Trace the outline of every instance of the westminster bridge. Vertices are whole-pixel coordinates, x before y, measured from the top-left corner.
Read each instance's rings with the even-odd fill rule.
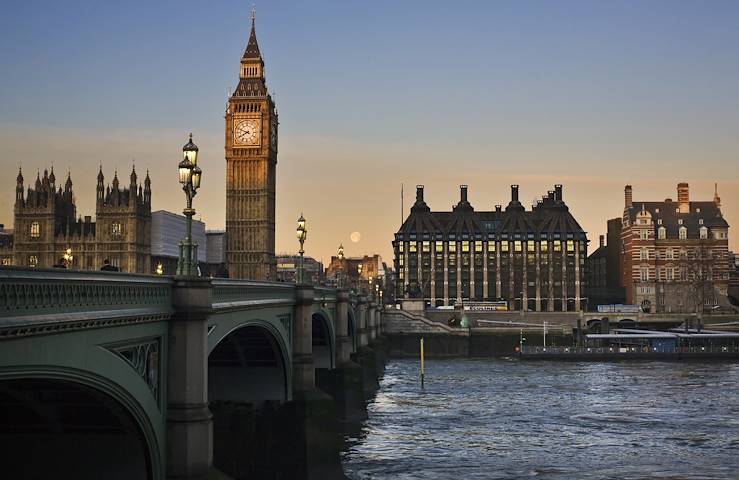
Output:
[[[5,267],[0,268],[0,451],[4,472],[13,478],[45,478],[54,476],[116,479],[211,478],[220,473],[212,468],[215,455],[217,468],[237,477],[245,470],[231,458],[218,459],[220,450],[248,457],[244,451],[234,452],[234,425],[228,417],[214,435],[214,405],[296,405],[309,412],[311,403],[329,396],[316,388],[318,380],[335,383],[333,397],[341,397],[342,388],[367,375],[356,373],[359,356],[380,333],[380,308],[374,298],[341,290],[293,284],[201,278]],[[314,441],[324,434],[320,412],[312,421],[309,414],[294,417],[307,424],[306,441],[280,453],[283,457],[301,456],[294,471],[308,470]],[[333,405],[343,403],[341,398],[330,398]]]

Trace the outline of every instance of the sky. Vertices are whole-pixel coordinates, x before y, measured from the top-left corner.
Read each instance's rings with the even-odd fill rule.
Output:
[[[435,210],[448,210],[459,200],[459,184],[469,184],[469,200],[478,211],[509,202],[511,183],[520,184],[522,201],[529,203],[560,183],[571,212],[588,233],[593,251],[608,219],[622,215],[624,185],[633,184],[635,201],[676,198],[676,183],[689,181],[692,200],[711,200],[716,181],[728,224],[739,226],[739,1],[422,1],[267,1],[257,2],[257,36],[265,64],[267,85],[276,100],[280,121],[277,173],[276,252],[297,252],[295,226],[302,211],[308,223],[307,254],[327,262],[343,242],[348,256],[377,253],[390,263],[393,236],[401,221],[400,184],[404,183],[406,215],[418,184],[425,184],[425,201]],[[0,24],[0,168],[0,223],[12,226],[15,176],[21,165],[27,182],[34,182],[37,170],[53,166],[58,179],[71,170],[79,215],[94,215],[95,180],[100,164],[108,182],[116,169],[125,185],[134,161],[139,175],[151,171],[154,210],[180,211],[185,206],[176,167],[190,131],[199,147],[204,180],[193,205],[209,229],[225,227],[224,115],[228,91],[237,85],[239,62],[249,35],[251,3],[235,0],[128,2],[4,0]],[[730,248],[739,251],[739,235],[730,230]]]

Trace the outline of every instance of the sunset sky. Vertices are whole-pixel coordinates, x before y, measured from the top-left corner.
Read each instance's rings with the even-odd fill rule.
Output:
[[[529,204],[557,183],[564,184],[564,199],[589,236],[594,250],[609,218],[621,216],[624,184],[633,184],[635,202],[676,197],[676,183],[689,181],[692,200],[710,200],[717,181],[726,219],[735,228],[739,222],[739,1],[502,2],[396,1],[353,2],[339,1],[287,2],[271,0],[257,3],[257,35],[266,66],[267,85],[275,95],[280,117],[277,177],[277,252],[296,252],[295,222],[302,211],[308,222],[307,254],[327,261],[343,241],[348,256],[379,253],[390,263],[392,237],[401,220],[400,187],[404,182],[406,213],[418,184],[426,185],[426,201],[434,210],[449,210],[458,200],[460,184],[469,184],[469,200],[478,211],[509,202],[509,184],[520,184],[522,200]],[[139,175],[151,170],[154,208],[180,212],[185,204],[175,170],[189,131],[200,148],[204,183],[193,205],[209,228],[225,227],[224,114],[228,90],[237,85],[239,61],[249,35],[250,1],[60,1],[7,0],[0,18],[0,167],[0,222],[12,227],[15,177],[20,165],[27,182],[35,182],[36,172],[53,165],[58,179],[71,170],[79,215],[94,215],[95,177],[101,163],[108,182],[116,169],[125,185],[134,159]],[[739,251],[739,230],[730,229],[730,247]],[[358,243],[349,239],[353,231],[362,234]]]

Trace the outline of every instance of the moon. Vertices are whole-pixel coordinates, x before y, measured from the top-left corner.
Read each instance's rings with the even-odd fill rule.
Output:
[[[351,233],[350,238],[353,243],[358,243],[361,239],[361,235],[359,232],[355,231]]]

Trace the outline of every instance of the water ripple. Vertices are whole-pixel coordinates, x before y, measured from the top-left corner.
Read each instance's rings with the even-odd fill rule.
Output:
[[[380,391],[368,405],[369,416],[358,437],[348,438],[342,457],[346,475],[352,479],[556,479],[739,479],[739,365],[731,364],[640,362],[602,363],[551,363],[519,362],[508,359],[471,359],[427,361],[426,389],[420,389],[417,361],[405,359],[389,363]]]

